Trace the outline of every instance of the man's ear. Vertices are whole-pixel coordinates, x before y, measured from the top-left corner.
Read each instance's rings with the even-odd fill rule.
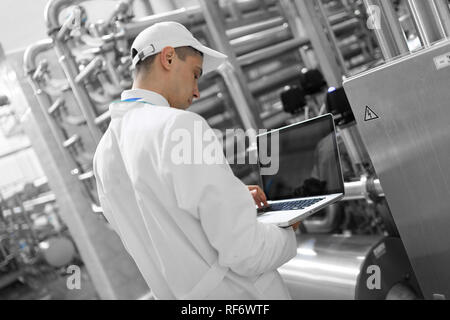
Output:
[[[169,46],[162,49],[160,57],[161,63],[164,69],[169,70],[170,70],[173,63],[173,61],[175,57],[175,50],[174,48]]]

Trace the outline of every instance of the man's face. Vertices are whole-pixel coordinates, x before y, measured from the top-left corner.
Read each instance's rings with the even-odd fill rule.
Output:
[[[193,55],[187,55],[184,61],[177,57],[174,60],[174,65],[172,81],[173,86],[171,92],[171,99],[170,103],[172,107],[179,109],[186,110],[192,103],[194,99],[200,97],[198,86],[198,80],[202,73],[203,57],[194,53]]]

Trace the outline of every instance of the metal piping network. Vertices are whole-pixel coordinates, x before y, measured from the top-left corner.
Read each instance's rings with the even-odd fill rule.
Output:
[[[124,86],[120,87],[121,82],[112,65],[111,61],[107,58],[102,65],[96,62],[89,64],[89,67],[83,70],[81,74],[76,75],[73,87],[81,106],[85,106],[88,99],[88,105],[94,102],[98,104],[105,104],[121,91]],[[91,43],[100,43],[99,48],[104,49],[101,44],[115,39],[131,37],[143,28],[156,22],[169,19],[184,22],[204,22],[201,7],[193,7],[188,9],[182,9],[167,13],[146,18],[129,23],[117,22],[117,26],[119,26],[119,32],[115,35],[111,35],[96,39],[91,39]],[[47,22],[50,32],[58,32],[57,40],[63,39],[70,21],[70,19],[59,28],[59,24],[57,19],[58,13],[70,4],[78,4],[89,0],[78,1],[56,0],[49,3],[47,7],[46,14]],[[90,66],[96,66],[95,71],[106,67],[109,78],[114,82],[110,83],[103,72],[99,73],[98,78],[102,77],[101,84],[109,97],[103,98],[90,90],[85,90],[80,80],[82,74],[87,75],[86,71],[94,71]],[[242,39],[236,39],[236,43],[233,49],[239,52],[243,50],[254,50],[261,46],[261,37],[266,38],[268,33],[275,32],[274,34],[283,39],[287,36],[285,28],[278,30],[281,27],[276,27],[261,31],[261,36],[254,34],[244,37],[247,41],[243,43]],[[274,47],[257,50],[237,59],[243,65],[263,59],[266,53],[278,52],[283,47],[288,47],[295,42],[295,44],[302,45],[307,43],[308,39],[298,39],[294,40],[285,41]],[[238,2],[238,4],[242,10],[251,10],[257,8],[257,1],[243,1],[242,3]],[[94,117],[94,120],[87,121],[91,131],[97,132],[98,118],[91,114],[90,118]],[[246,33],[243,26],[230,33],[233,35]],[[263,22],[257,26],[246,27],[248,32],[263,27]],[[85,107],[83,113],[89,115],[91,112]],[[66,73],[70,73],[70,66],[65,66]],[[278,22],[280,18],[267,22],[270,23]],[[70,65],[70,61],[66,61],[65,65]]]
[[[66,173],[72,172],[74,174],[82,169],[77,157],[69,156],[68,150],[66,149],[67,143],[73,139],[76,135],[69,137],[62,132],[61,128],[57,127],[54,119],[51,118],[51,113],[64,104],[64,99],[61,97],[62,91],[57,92],[59,97],[52,101],[52,97],[47,93],[48,90],[42,86],[41,82],[36,75],[41,63],[37,67],[36,58],[39,54],[52,50],[54,47],[54,41],[51,39],[44,39],[28,47],[25,52],[24,57],[24,71],[27,76],[29,84],[32,88],[41,108],[41,112],[46,120],[46,121],[51,133],[55,139],[58,151],[62,154],[66,164],[60,164]],[[82,184],[91,200],[93,206],[97,202],[96,195],[94,195],[95,191],[90,188],[85,184]],[[86,155],[82,154],[79,156],[82,157]],[[75,121],[78,119],[72,119]]]
[[[249,53],[258,49],[265,48],[275,42],[280,42],[285,41],[291,38],[291,34],[288,26],[285,22],[285,24],[273,28],[249,35],[238,38],[230,41],[227,39],[233,48],[236,55],[240,55],[244,54]]]
[[[253,121],[253,115],[251,111],[248,106],[246,96],[242,89],[239,85],[239,80],[235,73],[235,69],[231,63],[227,61],[219,67],[218,71],[228,88],[231,93],[232,91],[231,97],[233,100],[235,105],[238,106],[236,109],[239,114],[242,121],[243,125],[246,130],[251,129],[258,129],[259,126]]]
[[[87,0],[78,0],[74,1],[66,0],[56,0],[48,2],[45,12],[45,16],[49,33],[53,38],[56,52],[59,57],[59,61],[64,71],[89,128],[92,138],[98,143],[102,135],[102,133],[98,125],[105,116],[97,114],[95,110],[105,111],[105,107],[96,108],[95,103],[102,105],[106,104],[112,100],[124,89],[130,84],[127,81],[121,80],[113,66],[113,61],[108,61],[114,58],[114,54],[103,57],[95,57],[83,71],[79,72],[77,65],[69,49],[65,39],[70,28],[74,23],[74,19],[80,19],[80,8],[76,6]],[[111,41],[119,41],[129,35],[125,33],[120,27],[122,23],[117,23],[119,31],[109,35],[97,38],[86,36],[82,39],[87,43],[97,45],[96,51],[99,55],[106,50]],[[101,86],[108,97],[104,97],[86,88],[84,81],[88,76],[95,72],[99,72],[97,77],[100,81]],[[75,7],[61,27],[58,20],[59,13],[66,8],[74,5]],[[115,14],[128,9],[129,2],[122,2],[118,4]],[[123,48],[119,51],[127,52],[127,49]],[[109,49],[114,49],[111,44]],[[105,66],[106,71],[102,70]],[[110,78],[112,82],[108,81]]]
[[[309,39],[292,39],[294,40],[285,41],[274,47],[259,50],[238,58],[239,64],[246,65],[274,55],[282,49],[290,48],[299,45],[307,43]],[[144,19],[140,22],[139,29],[144,27],[143,23],[149,25],[161,19],[173,18],[179,16],[179,18],[188,19],[196,15],[199,22],[203,21],[200,8],[195,7],[190,9],[184,9],[161,15],[151,17],[151,19]],[[66,0],[59,0],[48,3],[46,14],[49,30],[58,31],[57,13],[73,2]],[[102,66],[105,62],[103,58],[98,56],[88,64],[88,66],[75,76],[73,83],[80,86],[85,78]],[[271,86],[272,82],[262,81],[258,81],[251,84],[252,92],[264,89]],[[227,70],[232,70],[230,65],[220,72],[231,88],[234,87],[231,74]],[[59,29],[57,38],[62,40],[62,31],[67,29],[64,26]],[[106,100],[95,99],[96,95],[90,95],[92,100],[105,104]],[[242,105],[243,99],[239,99],[235,96],[235,104]],[[244,121],[246,127],[250,126],[255,127],[248,121]],[[241,114],[241,117],[248,118],[252,116],[249,114]],[[117,90],[107,90],[112,94],[117,93]],[[270,31],[265,30],[260,33],[265,34]],[[246,1],[248,8],[250,4],[254,3]],[[94,123],[96,126],[99,122],[94,119]],[[86,1],[76,1],[75,4],[80,3]],[[129,37],[128,31],[124,34]],[[284,77],[281,72],[279,77]],[[241,27],[240,31],[242,34],[243,30]],[[254,43],[258,45],[258,40]],[[133,22],[134,24],[135,27],[137,22]],[[259,39],[257,35],[257,40]],[[116,78],[116,83],[118,82]]]
[[[70,84],[74,87],[74,83],[80,87],[73,91],[78,92],[77,101],[83,101],[83,94],[88,97],[91,101],[101,105],[105,105],[112,100],[112,95],[119,92],[117,85],[120,81],[114,72],[111,62],[105,59],[101,55],[93,58],[75,78]],[[56,1],[48,5],[47,13],[49,29],[56,33],[55,40],[63,42],[66,35],[70,30],[69,26],[72,24],[72,20],[75,16],[80,15],[80,8],[74,7],[71,17],[69,17],[59,30],[55,12],[63,10],[69,3],[66,1]],[[98,29],[93,33],[99,36],[97,38],[81,39],[87,43],[95,46],[91,52],[95,51],[100,53],[105,50],[106,45],[110,45],[112,40],[124,38],[130,36],[120,28],[118,34],[111,34],[100,37]],[[109,97],[92,91],[83,86],[91,86],[88,77],[95,73],[98,79],[103,78],[101,84],[105,92]],[[219,70],[219,73],[225,80],[229,87],[233,87],[235,76],[229,66]],[[93,123],[97,126],[102,126],[109,118],[109,114],[107,111],[95,118]],[[266,27],[267,23],[265,22],[256,26],[252,25],[246,28],[235,28],[240,32],[233,34],[243,34],[247,29],[252,30],[258,30]],[[241,118],[245,118],[250,120],[241,119],[247,128],[251,126],[251,115],[245,113],[242,110],[238,109]],[[114,83],[110,85],[103,73],[98,72],[105,64],[110,73],[111,79]],[[257,2],[248,1],[243,3],[242,8],[252,9],[251,5],[257,7]],[[261,46],[259,39],[252,34],[251,39],[252,46]],[[242,97],[232,95],[236,105],[242,106]],[[155,18],[161,18],[161,16],[150,19],[144,19],[146,24],[155,22]],[[169,16],[177,15],[181,12],[172,12],[167,15],[163,15],[165,19]],[[284,19],[282,17],[268,22],[272,24]],[[282,42],[276,49],[278,51],[285,45]],[[182,12],[183,17],[190,18],[189,14]],[[267,58],[263,57],[259,54],[255,60]],[[265,30],[259,33],[264,34],[272,30]],[[200,12],[199,21],[204,20]],[[66,75],[68,67],[63,65]],[[79,1],[74,4],[80,3],[85,1]],[[121,2],[118,7],[123,7]],[[86,105],[80,102],[80,105],[84,106]],[[118,25],[124,24],[120,21]],[[90,128],[94,127],[91,123]],[[86,110],[82,113],[86,114]],[[95,126],[94,130],[98,130]],[[239,46],[235,49],[238,50]],[[215,101],[214,104],[219,101]]]
[[[301,46],[305,45],[309,43],[309,39],[305,38],[300,39],[294,39],[283,42],[277,45],[261,49],[241,56],[237,58],[238,61],[242,68],[244,67],[257,62],[274,57],[287,52],[288,51],[294,50]]]
[[[79,85],[78,92],[77,100],[80,101],[80,97],[85,91],[87,97],[93,102],[101,105],[105,105],[112,100],[112,95],[119,92],[117,83],[120,83],[119,77],[114,77],[114,68],[111,62],[102,56],[96,56],[82,69],[71,83],[72,87],[74,87],[73,83]],[[109,34],[102,37],[100,36],[98,27],[93,34],[97,35],[97,39],[87,35],[82,41],[89,45],[94,46],[94,48],[89,50],[93,54],[105,52],[107,45],[113,45],[112,40],[123,39],[129,36],[121,27],[116,34]],[[74,7],[72,14],[59,30],[55,25],[56,20],[48,19],[49,23],[49,28],[56,34],[55,39],[63,42],[67,34],[71,29],[67,27],[72,24],[72,20],[75,16],[80,15],[80,8]],[[236,82],[236,76],[233,71],[232,66],[223,66],[225,67],[218,71],[231,89]],[[94,73],[97,79],[104,78],[100,82],[104,90],[103,91],[107,96],[104,94],[99,94],[90,90],[91,84],[89,78]],[[239,107],[237,111],[240,116],[245,128],[254,127],[251,123],[253,115],[247,113]],[[253,31],[265,28],[269,24],[265,22],[257,25],[258,26],[252,25],[246,28],[237,28],[235,29],[240,32],[234,34],[243,34],[246,30]],[[94,119],[94,124],[99,127],[106,127],[102,124],[109,120],[109,115],[108,111],[105,112]],[[48,6],[53,9],[48,11],[49,12],[53,10],[63,10],[68,3],[64,1],[57,1],[58,5]],[[242,106],[245,101],[243,97],[238,95],[234,95],[232,96],[236,106]],[[111,85],[103,73],[99,72],[105,65],[110,74],[111,80],[115,80]],[[260,38],[251,35],[252,40],[250,42],[252,47],[260,47]],[[249,4],[255,5],[257,2],[248,1],[243,3],[242,7],[249,7],[246,9],[251,9]],[[265,34],[278,28],[278,26],[269,30],[264,30],[258,33]],[[145,23],[155,22],[154,17],[151,17],[154,19],[146,19]],[[285,44],[280,42],[280,46],[276,48],[278,52]],[[122,22],[118,22],[117,25],[121,26],[125,26],[128,24]],[[279,20],[284,20],[279,18],[268,23],[273,24]],[[257,60],[267,58],[260,55],[258,55]],[[47,16],[53,17],[58,15],[48,13]],[[166,18],[169,16],[173,16],[173,12],[168,15],[162,15]],[[182,16],[190,18],[185,12]],[[220,103],[220,101],[214,101],[213,104]],[[240,46],[236,46],[234,49],[238,50]],[[67,67],[64,68],[67,75]],[[243,43],[244,47],[249,44]],[[181,12],[175,12],[175,14],[179,14]],[[83,1],[79,1],[78,3],[85,2]],[[285,26],[282,31],[285,31]],[[80,104],[84,106],[86,104]],[[118,7],[122,4],[121,2]],[[155,18],[160,18],[160,16]]]
[[[64,70],[77,99],[82,109],[92,135],[97,142],[102,134],[98,128],[99,118],[92,110],[96,110],[93,103],[104,104],[113,99],[113,96],[119,94],[124,85],[120,86],[121,82],[113,67],[112,62],[107,59],[100,63],[99,57],[94,58],[81,73],[77,73],[74,60],[69,53],[67,45],[64,39],[75,16],[80,9],[76,7],[73,9],[71,17],[60,27],[57,17],[60,11],[71,5],[77,5],[86,1],[80,1],[56,0],[49,3],[46,9],[46,18],[49,31],[55,39],[55,45],[57,53],[61,58],[60,62]],[[198,22],[199,23],[204,22],[202,11],[200,7],[194,7],[187,9],[182,9],[167,13],[146,18],[136,21],[127,23],[121,22],[115,23],[118,30],[116,34],[95,38],[85,36],[82,40],[88,43],[97,45],[97,51],[105,51],[105,44],[113,40],[123,39],[132,37],[146,27],[156,22],[169,19],[186,23]],[[100,72],[96,78],[102,78],[101,85],[109,97],[104,99],[96,93],[86,89],[82,80],[86,79],[91,73],[101,71],[106,66],[109,77],[114,83],[110,83],[104,73]],[[245,50],[247,46],[253,48],[261,46],[260,39],[253,34],[249,42],[236,45],[234,49],[238,51]],[[245,1],[238,4],[242,10],[252,10],[259,7],[257,1]],[[282,32],[276,32],[277,36],[283,36]],[[265,34],[271,30],[264,30],[261,34]],[[238,33],[237,35],[245,31],[241,28]],[[272,24],[278,20],[270,21]],[[99,117],[106,118],[104,114]],[[278,31],[276,26],[273,31]],[[256,26],[259,28],[263,26]]]
[[[279,26],[285,23],[285,19],[282,17],[275,17],[275,18],[265,21],[258,23],[253,24],[246,26],[237,27],[233,29],[227,30],[226,33],[229,39],[231,40],[248,35],[248,34],[255,33]]]
[[[96,104],[105,105],[117,95],[125,85],[120,86],[121,82],[112,65],[112,62],[107,59],[101,65],[97,57],[79,74],[76,76],[75,83],[83,89],[81,81],[92,72],[96,72],[106,66],[109,77],[114,83],[110,83],[103,72],[99,72],[97,77],[102,79],[101,84],[108,97],[103,97],[91,90],[87,90],[87,95],[90,100]],[[167,13],[142,19],[140,22],[132,22],[128,23],[118,22],[119,30],[118,35],[105,36],[98,39],[91,39],[91,43],[103,43],[111,38],[126,37],[130,36],[130,30],[127,26],[132,25],[133,30],[136,26],[140,29],[155,22],[166,19],[175,20],[179,19],[182,22],[193,22],[192,18],[197,22],[204,22],[201,9],[196,7],[188,9],[182,9]],[[285,41],[273,47],[257,50],[238,58],[238,64],[245,65],[265,59],[283,49],[289,50],[308,43],[309,39],[303,38]],[[272,33],[281,39],[285,39],[288,35],[286,34],[287,28],[282,26],[284,28],[276,27],[260,31],[256,34],[252,34],[244,37],[246,41],[242,41],[242,37],[235,40],[236,44],[231,41],[235,51],[240,52],[243,50],[251,51],[259,48],[266,43],[260,43],[262,39],[267,38],[267,34]],[[283,21],[283,18],[278,18],[270,21],[247,27],[242,27],[226,32],[235,35],[242,35],[246,32],[257,31],[273,24],[279,21]],[[49,12],[46,16],[54,18],[48,18],[50,30],[57,30],[54,17],[55,13],[50,13],[50,11],[63,9],[65,1],[55,1],[60,4],[49,5]],[[252,9],[255,4],[251,0],[239,5],[244,9]],[[94,124],[98,125],[103,119],[107,119],[107,110],[104,114],[94,119]],[[62,39],[61,32],[68,29],[63,27],[59,31],[58,39]],[[269,37],[270,41],[273,42],[273,37]],[[254,87],[261,87],[260,86],[255,83]],[[100,44],[99,51],[102,46]]]
[[[335,48],[339,48],[336,37],[335,33],[332,29],[331,25],[328,19],[324,19],[323,24],[324,22],[324,27],[327,31],[330,42],[333,43]],[[342,68],[343,73],[346,74],[348,73],[348,70],[346,66],[344,58],[342,54],[341,50],[337,50],[336,53],[336,57],[338,61]],[[325,9],[323,4],[321,0],[317,2],[318,9],[322,16],[326,17]]]
[[[69,74],[68,79],[73,78],[71,82],[72,87],[78,89],[78,93],[77,97],[86,114],[92,114],[90,126],[91,131],[99,131],[95,117],[92,113],[93,108],[86,111],[86,104],[82,103],[86,100],[91,104],[88,93],[85,93],[86,89],[81,86],[81,82],[91,73],[95,71],[102,66],[105,62],[103,57],[95,57],[84,70],[77,74],[73,73],[74,77],[70,77],[72,73],[71,61],[63,63],[64,70]],[[50,32],[57,33],[55,44],[59,44],[59,53],[67,49],[63,39],[63,31],[68,29],[64,26],[69,23],[69,20],[60,28],[57,18],[60,11],[70,5],[76,5],[86,1],[55,0],[57,1],[50,1],[46,9],[46,19]],[[169,17],[172,19],[178,17],[185,22],[194,18],[199,22],[203,22],[201,7],[194,7],[189,9],[183,9],[168,13],[151,17],[151,19],[143,19],[138,22],[133,22],[124,26],[132,25],[135,29],[139,24],[139,29],[156,22],[160,20],[164,20]],[[295,40],[286,41],[277,46],[259,50],[238,58],[239,64],[246,65],[260,60],[277,53],[282,49],[288,48],[307,43],[309,39],[293,39]],[[227,84],[231,88],[235,88],[235,78],[232,73],[233,67],[229,65],[222,68],[219,72]],[[241,109],[240,114],[246,128],[256,127],[250,120],[244,121],[251,118],[251,114],[243,113]],[[271,86],[271,83],[264,84],[264,81],[260,83],[257,82],[249,86],[255,90],[260,90]],[[243,97],[233,95],[236,105],[242,105],[245,97]],[[243,3],[250,9],[254,2],[248,1]],[[126,35],[129,36],[130,29],[127,29]],[[66,59],[63,54],[62,61]],[[359,196],[366,193],[360,192]],[[241,34],[243,29],[239,29]],[[112,94],[117,92],[109,92]],[[354,191],[354,188],[349,189]],[[268,31],[261,31],[265,33]]]
[[[62,26],[59,25],[58,18],[58,13],[70,5],[77,5],[83,1],[77,0],[73,1],[67,0],[58,0],[56,1],[50,1],[47,5],[45,11],[45,17],[50,36],[53,38],[56,52],[59,58],[60,65],[61,65],[72,89],[78,103],[86,120],[89,130],[93,139],[98,143],[101,139],[102,133],[95,121],[96,116],[94,112],[95,108],[86,89],[75,80],[79,74],[77,65],[70,52],[69,48],[64,40],[65,34],[63,31],[68,31],[67,25],[76,24],[74,19],[81,19],[80,14],[76,6]]]
[[[216,1],[206,0],[200,0],[207,25],[215,41],[215,46],[225,54],[228,56],[228,60],[224,67],[219,69],[219,73],[224,77],[225,82],[233,94],[233,99],[239,98],[240,102],[235,100],[237,109],[241,116],[245,129],[257,129],[263,127],[262,121],[257,113],[258,108],[254,99],[246,84],[245,77],[238,63],[235,52],[232,48],[226,33],[225,27],[220,19],[219,6]]]
[[[226,31],[227,38],[231,39],[230,44],[238,55],[244,53],[250,52],[257,49],[273,43],[275,39],[283,40],[289,37],[289,33],[286,26],[282,24],[283,19],[277,18],[260,24],[236,28]],[[201,9],[198,7],[184,8],[170,12],[144,18],[140,20],[127,23],[118,22],[119,29],[123,30],[123,34],[128,38],[132,38],[145,28],[155,23],[168,20],[175,21],[185,24],[198,24],[205,23]]]
[[[59,147],[59,151],[63,154],[68,164],[76,168],[75,162],[69,158],[65,150],[60,142],[65,140],[59,129],[55,126],[54,121],[49,117],[48,109],[52,105],[51,98],[46,94],[44,89],[40,86],[39,82],[32,78],[37,68],[35,60],[39,54],[53,49],[54,43],[52,39],[44,39],[28,47],[24,54],[24,70],[29,83],[32,88],[41,108],[52,134],[55,138]],[[46,110],[45,106],[49,106]]]
[[[169,20],[178,22],[184,24],[193,24],[191,25],[205,23],[202,9],[199,5],[186,8],[182,8],[169,12],[162,13],[150,16],[125,24],[118,23],[124,28],[125,33],[131,38],[135,37],[145,28],[155,23]],[[258,9],[261,3],[257,0],[242,0],[237,2],[238,8],[242,11],[250,11]],[[225,7],[220,8],[230,15],[229,8]],[[234,37],[233,33],[230,33],[230,36]],[[238,33],[238,30],[234,31]]]

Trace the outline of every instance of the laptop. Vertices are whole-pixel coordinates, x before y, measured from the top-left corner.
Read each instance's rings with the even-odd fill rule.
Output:
[[[309,217],[320,210],[344,197],[344,184],[333,116],[328,114],[323,116],[301,122],[257,136],[258,162],[260,173],[260,181],[267,198],[269,207],[259,210],[257,219],[263,223],[274,224],[280,227],[288,227]],[[278,161],[278,166],[273,165],[274,157],[271,152],[279,154]],[[279,167],[276,171],[272,170],[273,167]],[[270,158],[272,163],[266,160]]]

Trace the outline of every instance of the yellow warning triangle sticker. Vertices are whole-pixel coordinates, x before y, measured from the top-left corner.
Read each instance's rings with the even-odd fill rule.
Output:
[[[365,113],[365,117],[364,121],[369,121],[379,119],[378,115],[370,108],[367,105],[366,108]]]

